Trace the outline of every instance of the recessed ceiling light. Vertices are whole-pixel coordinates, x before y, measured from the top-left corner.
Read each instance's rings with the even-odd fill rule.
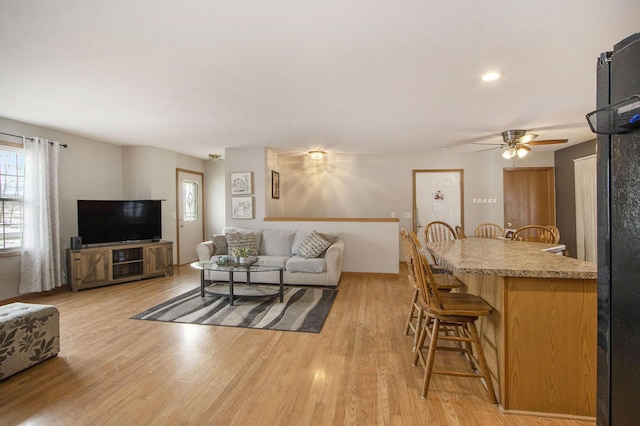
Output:
[[[491,81],[499,79],[501,76],[501,74],[496,72],[491,72],[483,75],[482,78],[483,81]]]

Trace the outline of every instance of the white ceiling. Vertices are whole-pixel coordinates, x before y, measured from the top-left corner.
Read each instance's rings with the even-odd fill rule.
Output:
[[[84,0],[0,0],[0,116],[122,145],[151,145],[202,158],[230,147],[265,147],[303,151],[318,147],[333,152],[365,153],[418,152],[443,147],[469,152],[479,149],[468,142],[501,142],[500,131],[515,128],[531,129],[542,139],[569,138],[569,144],[534,149],[555,149],[593,139],[584,115],[595,108],[596,58],[622,39],[640,30],[640,0],[496,0],[492,1],[278,0],[221,1],[207,0]],[[504,78],[491,83],[482,82],[479,77],[487,71],[500,71]]]

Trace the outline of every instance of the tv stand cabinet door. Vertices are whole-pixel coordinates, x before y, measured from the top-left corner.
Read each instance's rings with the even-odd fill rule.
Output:
[[[111,251],[107,250],[94,251],[76,250],[70,250],[70,272],[71,274],[70,281],[73,292],[81,289],[99,286],[109,282],[110,280]]]
[[[161,243],[154,245],[148,245],[144,247],[145,252],[144,257],[145,261],[144,264],[146,276],[172,275],[173,269],[173,262],[172,243],[168,242],[169,243]]]

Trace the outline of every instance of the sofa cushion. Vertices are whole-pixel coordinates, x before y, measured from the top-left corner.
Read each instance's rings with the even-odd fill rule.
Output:
[[[236,232],[232,233],[226,234],[226,238],[228,249],[228,255],[234,256],[234,250],[237,249],[246,247],[249,248],[248,256],[257,256],[258,252],[255,235],[251,232],[241,233]]]
[[[258,260],[257,265],[264,266],[272,266],[285,267],[286,263],[290,256],[269,256],[261,255]]]
[[[227,255],[229,251],[227,243],[226,235],[222,234],[211,234],[210,239],[214,245],[214,251],[212,255]]]
[[[326,240],[318,233],[314,231],[300,244],[299,250],[301,256],[307,259],[315,258],[321,255],[331,244]]]
[[[287,271],[291,272],[314,273],[320,273],[325,272],[326,268],[326,263],[324,258],[316,258],[306,259],[297,255],[290,258],[286,263],[286,267]]]
[[[292,245],[297,231],[293,230],[265,229],[263,232],[262,245],[259,253],[270,256],[291,256]]]

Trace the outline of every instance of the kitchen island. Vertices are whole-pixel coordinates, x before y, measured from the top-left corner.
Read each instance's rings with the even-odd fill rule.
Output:
[[[477,324],[502,411],[594,420],[596,413],[597,265],[552,253],[562,248],[555,245],[495,239],[468,238],[453,241],[428,243],[424,246],[433,255],[445,261],[466,286],[461,290],[478,295],[494,307],[490,316],[479,319]]]

